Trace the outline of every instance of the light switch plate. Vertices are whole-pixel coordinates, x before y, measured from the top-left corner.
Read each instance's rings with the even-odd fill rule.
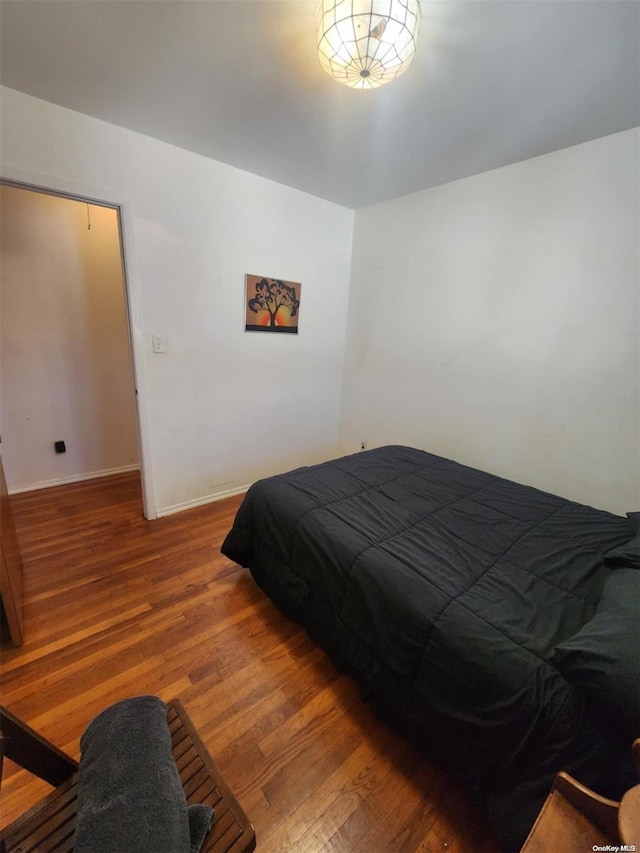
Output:
[[[152,335],[152,349],[153,353],[165,353],[166,351],[167,340],[165,336],[156,335]]]

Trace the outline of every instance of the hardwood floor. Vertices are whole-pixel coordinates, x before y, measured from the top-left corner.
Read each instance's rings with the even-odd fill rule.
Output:
[[[179,697],[256,828],[258,849],[270,853],[375,853],[379,851],[485,853],[498,849],[484,819],[448,777],[375,717],[369,705],[361,703],[356,683],[339,673],[302,630],[279,613],[244,570],[224,558],[218,550],[242,498],[233,498],[148,523],[143,519],[138,475],[124,475],[13,496],[15,518],[24,561],[25,624],[23,648],[2,648],[2,703],[70,754],[79,757],[78,739],[92,718],[108,704],[131,695],[154,693],[166,700]],[[6,762],[2,790],[2,825],[8,823],[49,788]]]

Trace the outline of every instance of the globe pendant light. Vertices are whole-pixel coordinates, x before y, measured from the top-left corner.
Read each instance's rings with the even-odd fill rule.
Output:
[[[370,89],[379,87],[395,79],[406,71],[414,57],[420,21],[419,0],[319,0],[316,15],[319,57],[321,65],[330,76],[347,86],[359,89]]]

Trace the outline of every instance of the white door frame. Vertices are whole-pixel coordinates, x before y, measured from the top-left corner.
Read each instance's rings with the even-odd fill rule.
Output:
[[[127,320],[128,325],[136,403],[138,439],[144,517],[149,520],[157,518],[157,513],[151,456],[151,437],[144,341],[141,320],[141,293],[140,282],[135,262],[132,203],[126,198],[113,199],[111,191],[26,172],[3,165],[0,174],[0,183],[24,189],[67,198],[85,203],[97,204],[115,209],[118,214],[119,230]]]

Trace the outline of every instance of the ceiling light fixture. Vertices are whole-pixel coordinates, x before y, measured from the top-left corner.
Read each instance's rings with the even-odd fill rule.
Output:
[[[420,21],[419,0],[319,0],[316,15],[319,58],[323,69],[336,80],[351,88],[370,89],[379,87],[395,79],[406,71],[414,57]]]

